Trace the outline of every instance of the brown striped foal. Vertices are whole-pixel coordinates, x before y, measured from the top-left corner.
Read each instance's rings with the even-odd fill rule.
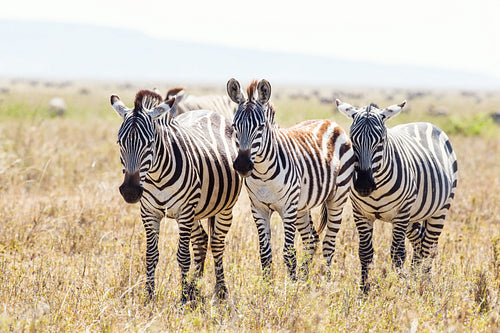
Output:
[[[335,239],[341,223],[343,207],[348,199],[354,167],[354,156],[349,138],[340,126],[329,120],[312,120],[301,122],[287,129],[279,128],[274,122],[275,109],[270,102],[271,86],[267,80],[253,81],[247,89],[248,98],[244,99],[238,80],[230,79],[227,85],[228,96],[239,105],[232,124],[235,129],[238,155],[234,162],[234,168],[245,180],[246,186],[252,205],[252,213],[258,229],[261,261],[264,274],[270,277],[272,260],[271,245],[270,218],[273,211],[278,212],[284,224],[285,241],[284,256],[289,275],[292,279],[296,279],[296,257],[294,245],[295,232],[297,227],[303,241],[306,257],[302,270],[307,277],[309,263],[315,251],[319,237],[311,222],[310,209],[322,205],[322,215],[319,233],[326,227],[326,234],[323,241],[323,255],[329,270],[335,248]]]

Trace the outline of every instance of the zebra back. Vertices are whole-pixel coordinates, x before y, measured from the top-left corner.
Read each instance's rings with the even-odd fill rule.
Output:
[[[165,99],[167,100],[172,97],[176,97],[176,101],[173,106],[175,114],[182,114],[194,110],[210,110],[220,114],[229,119],[232,119],[236,110],[236,106],[227,96],[219,95],[212,95],[196,96],[185,93],[187,92],[182,88],[173,88],[168,91]]]

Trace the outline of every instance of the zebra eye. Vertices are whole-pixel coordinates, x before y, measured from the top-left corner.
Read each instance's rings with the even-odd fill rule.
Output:
[[[257,129],[257,130],[262,131],[264,127],[264,124],[260,124]]]

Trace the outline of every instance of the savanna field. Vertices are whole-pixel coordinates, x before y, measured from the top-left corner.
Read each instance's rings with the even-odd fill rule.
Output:
[[[203,300],[197,306],[183,307],[180,302],[180,271],[176,258],[178,227],[174,220],[162,220],[159,248],[160,259],[156,273],[157,299],[148,303],[145,291],[145,232],[140,220],[139,205],[126,204],[117,190],[123,179],[116,140],[121,120],[110,106],[109,96],[116,92],[127,105],[132,105],[136,90],[153,88],[153,83],[64,82],[0,80],[0,331],[104,331],[108,332],[137,331],[280,331],[333,332],[398,331],[408,332],[441,331],[498,332],[500,328],[500,124],[495,122],[490,114],[500,111],[500,92],[389,89],[319,88],[274,85],[271,100],[275,105],[277,122],[284,127],[306,119],[333,118],[348,131],[349,121],[334,106],[335,97],[359,107],[374,101],[382,107],[408,100],[407,106],[388,126],[414,121],[431,121],[447,132],[457,155],[459,171],[459,181],[455,199],[447,218],[430,275],[414,274],[410,268],[412,248],[406,240],[408,257],[403,274],[399,275],[393,270],[390,257],[391,224],[375,222],[374,247],[375,255],[370,277],[373,290],[364,298],[359,291],[360,270],[357,233],[348,205],[337,241],[330,281],[326,277],[321,251],[317,251],[308,280],[295,282],[288,278],[282,256],[283,226],[278,216],[273,214],[272,235],[274,280],[262,281],[256,228],[250,213],[249,200],[244,190],[235,208],[233,224],[226,238],[224,261],[229,298],[221,303],[213,294],[215,280],[212,256],[208,254],[204,277],[199,281]],[[193,94],[225,93],[225,81],[218,85],[185,87]],[[56,96],[65,99],[68,108],[61,115],[49,108],[49,101]],[[171,84],[154,83],[164,94]],[[299,263],[302,250],[298,235],[296,241]],[[319,211],[314,211],[312,219],[319,223]]]

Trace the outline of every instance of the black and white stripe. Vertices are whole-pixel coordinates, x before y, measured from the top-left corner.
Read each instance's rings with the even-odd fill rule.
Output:
[[[372,233],[374,219],[394,223],[391,251],[392,262],[396,268],[401,268],[406,256],[404,240],[406,235],[412,243],[413,251],[413,265],[419,265],[423,258],[430,257],[432,251],[436,246],[443,227],[446,215],[454,198],[457,181],[457,164],[456,157],[449,140],[445,133],[437,127],[429,123],[413,123],[401,125],[388,129],[385,125],[386,121],[400,112],[406,102],[380,110],[375,104],[362,108],[356,108],[337,99],[337,106],[340,112],[353,119],[350,134],[356,158],[356,163],[353,187],[351,194],[355,222],[359,233],[359,255],[361,263],[361,285],[366,292],[369,288],[368,280],[368,268],[373,259]]]
[[[302,267],[303,273],[307,276],[309,262],[315,251],[319,237],[311,221],[310,210],[314,207],[323,206],[323,214],[319,232],[326,227],[327,231],[323,243],[323,254],[329,268],[335,249],[335,239],[341,223],[343,208],[348,198],[353,170],[354,157],[349,138],[337,124],[329,120],[312,120],[299,123],[288,129],[280,129],[274,122],[274,108],[269,102],[271,87],[267,80],[255,81],[247,88],[248,99],[244,98],[238,81],[231,79],[227,85],[228,93],[232,100],[239,104],[233,123],[235,129],[238,155],[234,162],[234,168],[245,178],[245,182],[252,206],[252,213],[258,230],[262,268],[265,275],[270,275],[272,261],[270,219],[273,211],[277,211],[283,220],[285,234],[284,257],[290,277],[296,278],[296,258],[294,244],[295,232],[297,228],[304,244],[306,259]]]
[[[155,92],[142,90],[137,93],[133,109],[128,109],[115,94],[111,98],[112,106],[124,120],[118,134],[118,141],[125,178],[119,189],[125,201],[132,203],[140,201],[142,220],[146,231],[147,243],[146,259],[147,273],[147,289],[151,297],[154,293],[154,276],[159,254],[158,241],[161,219],[165,216],[176,219],[179,226],[179,243],[177,257],[182,275],[182,302],[193,300],[197,293],[194,281],[189,281],[188,277],[191,261],[189,246],[191,238],[193,247],[196,277],[201,277],[209,238],[198,220],[208,218],[211,249],[214,257],[216,278],[216,293],[221,297],[226,297],[227,291],[224,280],[223,265],[224,240],[232,221],[232,209],[238,197],[242,182],[232,167],[232,161],[236,156],[236,150],[232,136],[231,122],[218,114],[210,111],[195,111],[174,117],[170,114],[174,98],[162,103],[162,97]]]

